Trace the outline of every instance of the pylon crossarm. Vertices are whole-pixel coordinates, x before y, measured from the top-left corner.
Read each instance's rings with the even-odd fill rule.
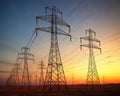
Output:
[[[30,51],[30,49],[25,46],[26,47],[22,47],[21,50],[24,50],[25,49]]]
[[[84,36],[86,37],[80,37],[80,42],[82,42],[82,39],[87,40],[88,42],[88,40],[97,42],[101,42],[96,38],[91,38],[88,36]]]
[[[51,23],[51,19],[52,15],[47,15],[43,16],[36,16],[36,24],[38,24],[38,19],[40,19],[46,22]],[[64,20],[57,16],[56,15],[57,19],[56,17],[57,21],[56,20],[57,25],[58,25],[70,27],[71,26],[67,24]]]
[[[93,44],[89,47],[92,48],[93,48],[101,50],[102,49],[97,46]]]
[[[66,34],[70,35],[70,34],[58,28],[57,27],[57,31],[60,35],[60,32],[62,34]]]
[[[64,20],[57,16],[57,25],[65,26],[69,28],[70,28],[70,24],[69,26]]]
[[[88,34],[93,33],[96,37],[96,32],[91,29],[87,29],[86,31],[85,29],[86,34]]]
[[[46,22],[50,23],[51,21],[51,19],[52,15],[45,15],[43,16],[36,16],[36,24],[38,24],[38,19],[40,19]]]
[[[86,36],[84,37],[80,37],[80,43],[82,43],[82,39],[87,40],[90,40],[88,39],[89,37],[90,36]]]
[[[17,54],[19,55],[17,56],[24,55],[24,52],[22,52]]]
[[[18,56],[26,54],[27,55],[29,55],[33,57],[35,56],[31,53],[28,53],[22,52],[17,54],[19,55]]]
[[[81,46],[85,47],[98,49],[102,49],[93,44],[92,45],[86,44],[82,44],[79,46],[83,47]]]
[[[82,45],[84,47],[89,47],[89,44],[81,44],[80,46],[82,49]]]
[[[25,59],[23,57],[19,57],[16,59]]]
[[[51,27],[38,27],[40,28],[36,28],[35,30],[39,30],[47,32],[50,32],[51,34]]]
[[[31,53],[27,53],[27,55],[34,57],[35,56]]]
[[[60,29],[58,29],[57,34],[61,35],[70,36],[71,39],[71,34],[68,33]]]
[[[55,12],[62,14],[62,12],[54,6],[47,6],[45,12],[46,10],[46,15],[47,13],[48,8],[51,12],[53,9],[53,8],[57,11]]]
[[[34,62],[35,59],[28,57],[27,56],[27,60],[33,60]]]
[[[92,40],[98,42],[100,42],[97,38],[93,38]]]

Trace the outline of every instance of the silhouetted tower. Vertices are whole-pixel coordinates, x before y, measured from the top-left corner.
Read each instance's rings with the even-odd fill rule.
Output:
[[[74,85],[74,74],[72,72],[72,85]]]
[[[14,65],[15,73],[15,80],[16,86],[20,86],[20,75],[19,77],[20,73],[19,70],[21,70],[20,66],[21,65],[17,63]]]
[[[15,69],[13,67],[10,73],[10,75],[7,80],[5,84],[5,85],[10,86],[16,86],[15,77]]]
[[[44,85],[44,69],[46,69],[44,63],[43,65],[43,61],[42,60],[40,64],[38,64],[39,74],[39,84],[40,86]]]
[[[19,86],[20,84],[19,74],[20,66],[18,65],[21,65],[17,63],[15,64],[14,65],[14,66],[11,71],[10,74],[10,75],[7,80],[5,85],[12,86]]]
[[[38,28],[37,26],[36,31],[41,30],[41,31],[50,32],[51,34],[51,43],[49,55],[48,62],[48,64],[46,72],[45,81],[44,85],[43,90],[46,90],[48,88],[49,91],[53,91],[56,86],[58,91],[59,90],[63,89],[61,85],[65,85],[67,86],[67,84],[65,76],[63,67],[60,54],[58,43],[58,39],[57,37],[58,33],[60,35],[72,36],[70,34],[64,31],[57,27],[59,26],[56,25],[68,27],[69,29],[69,33],[70,31],[70,27],[63,19],[63,13],[58,9],[54,6],[47,6],[46,9],[46,15],[44,16],[38,16],[36,17],[36,21]],[[38,23],[38,19],[42,20],[46,22],[51,23],[51,26],[49,27],[39,27]],[[67,87],[66,87],[64,87],[66,91]],[[49,10],[50,16],[48,13]]]
[[[18,58],[16,59],[22,59],[24,61],[24,65],[22,79],[22,85],[25,86],[30,86],[30,76],[28,68],[28,60],[34,60],[34,55],[30,53],[30,49],[25,46],[26,47],[22,47],[21,49],[21,53],[18,53]]]
[[[36,86],[38,85],[37,80],[38,77],[36,72],[35,78],[36,84],[35,82]]]
[[[84,47],[88,47],[89,49],[89,59],[88,70],[86,84],[99,84],[100,82],[97,70],[96,66],[96,62],[95,61],[93,49],[96,48],[94,49],[99,49],[101,53],[101,48],[100,48],[94,44],[94,42],[98,42],[100,47],[100,41],[99,40],[95,38],[96,34],[93,30],[89,29],[85,31],[86,33],[87,35],[88,33],[88,36],[82,37],[80,37],[80,42],[82,43],[82,39],[83,39],[89,42],[88,44],[82,44],[80,46],[82,50],[82,45]]]

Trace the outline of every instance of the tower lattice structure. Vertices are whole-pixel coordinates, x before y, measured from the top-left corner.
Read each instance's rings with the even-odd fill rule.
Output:
[[[16,63],[14,66],[15,74],[14,72],[15,76],[15,82],[16,86],[20,86],[20,71],[18,70],[21,70],[20,65],[21,64]]]
[[[59,26],[57,25],[61,26],[68,27],[70,33],[70,25],[67,24],[63,19],[63,13],[58,9],[54,6],[47,6],[46,9],[46,15],[42,16],[37,16],[36,19],[36,23],[38,27],[36,29],[36,33],[39,30],[51,33],[51,44],[49,53],[48,64],[46,72],[45,80],[43,88],[43,92],[44,90],[53,91],[55,89],[59,91],[63,89],[66,90],[67,90],[67,84],[65,75],[62,62],[61,59],[58,43],[58,34],[61,35],[70,36],[70,40],[71,39],[71,35],[68,33],[57,27]],[[50,23],[52,25],[49,27],[39,27],[38,21],[39,19],[46,22]],[[62,87],[65,86],[64,88]]]
[[[46,69],[44,63],[43,65],[43,61],[42,60],[40,64],[38,64],[39,74],[39,85],[42,86],[44,85],[44,70]]]
[[[18,53],[18,58],[16,59],[22,59],[24,61],[24,65],[22,79],[21,84],[24,86],[30,86],[30,76],[28,66],[28,60],[34,60],[34,55],[30,53],[30,49],[25,46],[26,47],[22,47],[21,50],[21,51],[22,52]]]
[[[5,85],[10,86],[20,86],[20,80],[19,76],[20,78],[19,73],[20,73],[19,70],[21,70],[20,66],[21,65],[17,63],[15,64],[14,65],[14,66],[11,71],[10,74],[10,75],[7,80]]]
[[[7,80],[5,85],[8,86],[16,86],[15,77],[15,69],[13,67],[10,73],[10,75]]]
[[[82,43],[82,40],[84,40],[88,41],[88,44],[82,44],[80,46],[82,51],[82,45],[84,47],[88,47],[89,49],[89,59],[88,70],[87,75],[86,84],[100,84],[100,82],[97,70],[95,59],[93,49],[99,49],[101,53],[101,48],[94,44],[96,42],[98,42],[100,47],[100,41],[96,38],[95,39],[96,33],[97,32],[95,32],[91,29],[89,29],[85,31],[86,33],[87,35],[88,33],[88,36],[82,37],[80,37],[80,42]]]

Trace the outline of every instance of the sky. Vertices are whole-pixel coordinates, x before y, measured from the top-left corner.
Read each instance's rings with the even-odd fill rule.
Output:
[[[36,16],[40,16],[45,15],[45,7],[49,5],[51,6],[55,6],[63,12],[63,16],[65,21],[71,26],[72,41],[70,43],[69,37],[63,36],[58,36],[59,46],[62,60],[67,81],[69,84],[76,83],[82,84],[86,83],[87,72],[88,68],[89,53],[88,48],[84,48],[80,51],[80,42],[79,38],[85,36],[85,30],[90,28],[96,32],[96,38],[100,40],[101,42],[102,53],[95,49],[94,52],[96,64],[101,84],[102,83],[120,83],[120,69],[119,71],[120,65],[120,37],[120,1],[118,0],[0,0],[0,56],[0,85],[6,84],[5,83],[10,74],[10,72],[16,62],[17,54],[21,52],[21,48],[25,46],[29,40],[36,27],[36,22],[35,20]],[[39,32],[38,36],[35,41],[30,48],[30,52],[34,54],[35,58],[35,65],[31,62],[29,65],[30,74],[35,82],[35,76],[37,68],[37,64],[39,64],[42,59],[47,68],[48,57],[50,45],[50,33],[43,32]],[[87,41],[82,43],[88,43]],[[21,68],[23,65],[21,63]]]

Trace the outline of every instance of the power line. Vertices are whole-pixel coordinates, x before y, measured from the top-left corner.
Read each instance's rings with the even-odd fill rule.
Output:
[[[33,33],[26,46],[29,48],[30,48],[35,41],[38,34],[37,33],[35,29]]]

